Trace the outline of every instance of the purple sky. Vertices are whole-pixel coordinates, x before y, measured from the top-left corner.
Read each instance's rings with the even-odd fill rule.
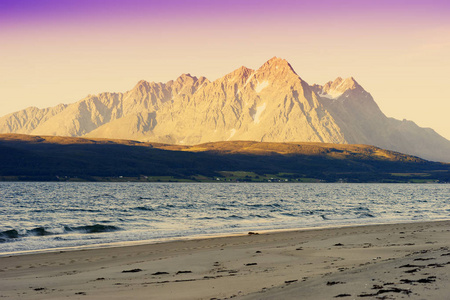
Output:
[[[155,1],[133,0],[33,0],[1,0],[0,5],[0,23],[12,26],[18,26],[28,23],[77,23],[85,21],[89,23],[118,22],[155,19],[160,22],[169,17],[173,23],[179,23],[187,20],[200,22],[215,20],[221,22],[228,21],[230,24],[235,21],[251,23],[255,20],[286,21],[291,18],[304,18],[311,20],[322,18],[345,23],[349,21],[361,20],[375,18],[380,24],[386,21],[390,23],[397,22],[395,18],[402,20],[409,20],[413,23],[419,23],[424,19],[437,22],[447,20],[450,12],[450,1],[442,0],[368,1],[354,0],[340,1],[330,0],[304,1],[282,0],[275,1],[271,0],[229,0],[225,1],[203,0],[165,0]],[[385,16],[385,20],[378,18]]]

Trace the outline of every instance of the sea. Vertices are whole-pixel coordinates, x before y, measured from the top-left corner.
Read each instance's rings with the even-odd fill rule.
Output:
[[[161,242],[165,241],[273,230],[403,222],[412,222],[450,219],[450,184],[367,184],[327,183],[128,183],[10,182],[0,182],[0,256],[24,254],[24,253],[70,249],[105,247],[120,245]]]

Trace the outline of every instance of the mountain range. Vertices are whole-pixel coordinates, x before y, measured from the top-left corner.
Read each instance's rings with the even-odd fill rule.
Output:
[[[31,107],[0,118],[0,133],[13,133],[95,138],[123,139],[170,144],[187,145],[221,141],[298,142],[315,142],[345,144],[366,144],[421,157],[428,160],[450,162],[450,142],[431,129],[418,127],[414,122],[405,120],[401,121],[385,116],[369,93],[353,78],[338,78],[323,85],[310,85],[301,79],[286,60],[274,57],[255,70],[242,67],[212,82],[205,78],[184,74],[175,80],[164,83],[141,81],[129,91],[122,93],[104,93],[89,96],[72,104],[61,104],[54,107],[42,109]]]

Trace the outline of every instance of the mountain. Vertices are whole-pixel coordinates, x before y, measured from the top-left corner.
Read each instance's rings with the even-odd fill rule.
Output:
[[[416,157],[382,149],[373,146],[319,143],[282,143],[242,141],[215,142],[190,146],[133,141],[51,136],[36,136],[17,134],[0,134],[0,180],[36,180],[65,181],[69,180],[110,181],[199,181],[235,180],[244,181],[275,181],[377,182],[448,182],[450,178],[450,164],[431,162]]]
[[[354,78],[338,78],[323,85],[310,85],[301,79],[286,60],[274,57],[255,70],[242,67],[212,82],[205,78],[184,74],[174,81],[160,83],[141,81],[132,89],[124,93],[104,93],[89,96],[73,104],[44,109],[29,108],[0,118],[0,133],[22,133],[26,134],[118,139],[129,139],[150,142],[191,145],[210,142],[243,140],[269,142],[315,142],[349,144],[368,144],[421,157],[430,160],[450,162],[450,142],[431,129],[421,128],[411,121],[401,121],[386,117],[379,108],[370,94],[359,85]]]

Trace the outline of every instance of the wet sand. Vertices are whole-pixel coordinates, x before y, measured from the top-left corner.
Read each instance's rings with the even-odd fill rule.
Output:
[[[11,299],[231,299],[446,299],[450,292],[450,221],[438,221],[401,224],[388,224],[273,232],[162,243],[111,248],[54,252],[6,257],[0,257],[0,298]]]

